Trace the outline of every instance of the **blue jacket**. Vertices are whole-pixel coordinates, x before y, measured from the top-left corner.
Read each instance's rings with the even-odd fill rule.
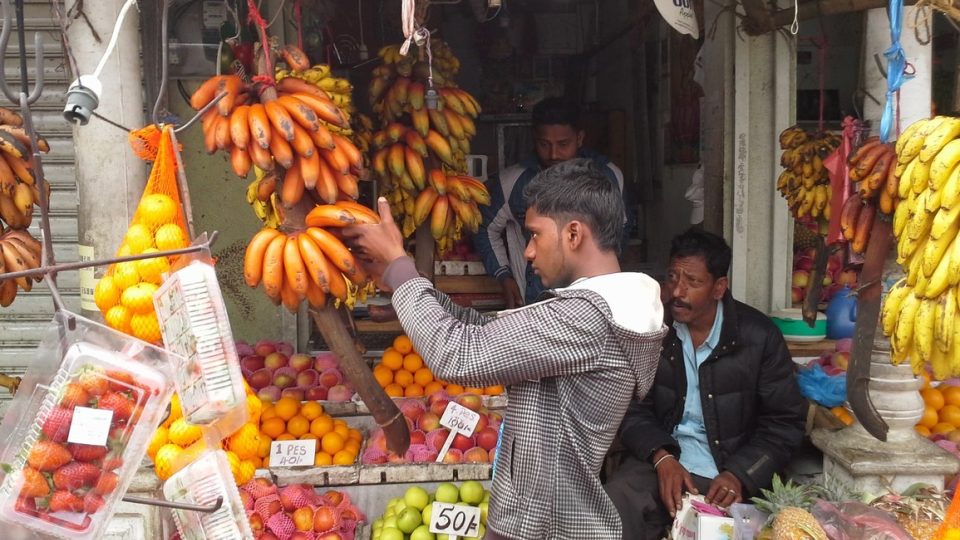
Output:
[[[533,303],[544,289],[543,284],[522,255],[529,237],[523,226],[528,204],[523,194],[526,186],[543,168],[534,156],[489,178],[486,183],[491,199],[490,206],[480,206],[483,220],[478,231],[474,236],[474,245],[484,264],[487,273],[501,281],[507,278],[513,278],[524,293],[525,303]],[[623,174],[619,168],[602,155],[582,148],[577,156],[591,159],[602,168],[612,183],[623,191]],[[633,227],[632,213],[628,211],[625,229],[628,233]],[[628,235],[624,234],[624,242]]]

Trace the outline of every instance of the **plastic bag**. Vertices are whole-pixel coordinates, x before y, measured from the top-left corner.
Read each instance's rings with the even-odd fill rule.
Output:
[[[729,511],[734,520],[734,540],[753,540],[759,533],[768,519],[769,515],[757,509],[755,505],[738,503],[731,506]]]
[[[900,526],[891,514],[871,507],[859,502],[850,501],[836,504],[820,500],[812,507],[811,512],[823,528],[831,540],[910,540],[914,538]]]
[[[801,370],[796,377],[803,396],[826,407],[830,408],[842,405],[846,399],[846,375],[828,376],[819,364],[814,364],[809,367]]]

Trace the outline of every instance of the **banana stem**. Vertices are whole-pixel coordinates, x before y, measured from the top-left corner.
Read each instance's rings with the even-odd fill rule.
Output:
[[[6,388],[11,394],[11,395],[15,395],[21,382],[21,378],[20,377],[5,375],[7,374],[0,374],[0,387]]]

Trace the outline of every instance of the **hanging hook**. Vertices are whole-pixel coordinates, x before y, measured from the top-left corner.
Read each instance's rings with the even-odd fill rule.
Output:
[[[23,0],[16,0],[16,16],[18,28],[18,36],[21,84],[21,92],[27,96],[27,103],[32,104],[38,99],[42,91],[44,83],[43,78],[43,50],[42,37],[39,32],[35,34],[36,80],[36,85],[33,90],[29,92],[26,60]],[[12,24],[8,9],[8,0],[0,0],[0,10],[2,10],[3,26],[0,36],[0,53],[5,57]],[[10,102],[17,103],[21,102],[17,94],[11,91],[7,85],[5,76],[0,72],[0,89]]]
[[[168,501],[164,500],[132,496],[128,494],[122,498],[123,501],[131,503],[169,508],[180,509],[197,512],[206,513],[214,513],[222,507],[224,500],[223,496],[218,496],[214,503],[210,506]]]
[[[165,97],[167,85],[168,65],[168,24],[169,0],[161,0],[161,73],[160,86],[156,100],[152,112],[152,120],[155,125],[160,126],[159,115],[161,104]]]

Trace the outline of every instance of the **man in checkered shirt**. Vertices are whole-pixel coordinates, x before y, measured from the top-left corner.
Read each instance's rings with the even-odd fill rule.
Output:
[[[597,474],[631,398],[642,398],[651,386],[665,329],[658,283],[644,274],[621,272],[617,258],[625,214],[621,195],[596,166],[578,158],[544,170],[525,190],[530,204],[524,223],[532,235],[524,254],[548,288],[548,299],[491,317],[456,305],[427,280],[419,277],[412,260],[404,252],[402,238],[384,198],[378,201],[382,224],[351,227],[344,234],[366,266],[393,295],[393,303],[405,332],[438,378],[469,386],[507,385],[509,403],[497,455],[486,538],[533,539],[620,539],[622,526],[617,511],[603,489]]]

